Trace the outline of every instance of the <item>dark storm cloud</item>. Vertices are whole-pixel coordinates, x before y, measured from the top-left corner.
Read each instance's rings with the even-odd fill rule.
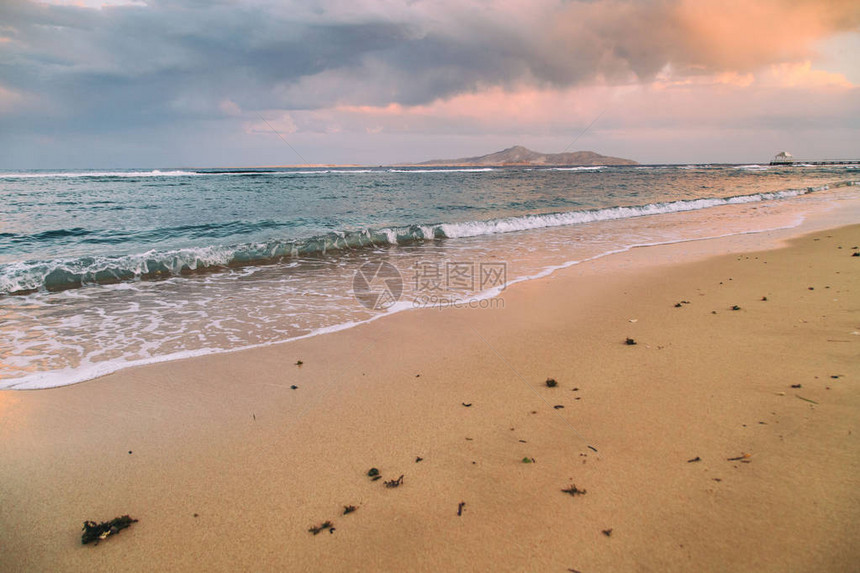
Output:
[[[330,23],[292,21],[257,10],[229,4],[157,3],[147,7],[130,6],[100,10],[60,6],[41,6],[14,0],[0,8],[0,19],[15,32],[10,41],[0,46],[0,84],[7,89],[44,98],[49,103],[38,110],[45,118],[66,117],[108,125],[121,114],[124,126],[180,116],[207,116],[217,112],[217,101],[231,96],[253,109],[291,104],[277,99],[272,88],[324,71],[357,67],[365,54],[391,48],[404,39],[404,25],[383,22]]]
[[[763,64],[792,60],[808,50],[809,41],[833,30],[854,29],[860,21],[860,11],[854,2],[767,1],[752,4],[729,0],[711,12],[703,11],[704,1],[676,0],[578,2],[545,0],[526,3],[458,2],[386,2],[382,0],[313,3],[164,0],[101,9],[43,4],[22,0],[4,0],[0,6],[0,129],[46,132],[56,129],[108,131],[188,120],[209,120],[224,116],[220,103],[228,99],[246,112],[275,109],[318,109],[341,103],[353,105],[418,104],[494,86],[564,87],[597,80],[616,84],[650,79],[669,63],[680,74],[698,74],[724,70],[749,70]]]

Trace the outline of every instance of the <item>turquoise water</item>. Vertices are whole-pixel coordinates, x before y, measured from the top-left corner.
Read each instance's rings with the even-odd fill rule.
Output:
[[[29,388],[69,384],[130,365],[278,342],[343,327],[403,308],[430,284],[443,300],[478,298],[503,285],[482,280],[481,269],[496,269],[493,277],[509,283],[567,263],[639,243],[684,239],[693,230],[646,224],[651,216],[737,205],[767,204],[810,193],[824,185],[855,178],[854,168],[774,168],[751,166],[664,166],[540,169],[289,169],[242,171],[211,170],[14,172],[0,174],[0,388]],[[403,284],[396,301],[370,309],[354,291],[374,287],[382,262],[391,264]],[[359,269],[366,282],[354,283]]]

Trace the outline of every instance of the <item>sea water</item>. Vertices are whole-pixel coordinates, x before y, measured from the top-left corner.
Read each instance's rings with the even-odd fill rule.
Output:
[[[754,231],[800,222],[793,217],[778,218],[780,205],[797,198],[813,198],[827,187],[860,179],[855,166],[773,167],[754,165],[671,165],[657,166],[538,168],[431,168],[325,169],[19,171],[0,174],[0,388],[28,389],[70,384],[135,365],[276,343],[340,329],[410,308],[485,303],[509,285],[582,261],[635,246]]]

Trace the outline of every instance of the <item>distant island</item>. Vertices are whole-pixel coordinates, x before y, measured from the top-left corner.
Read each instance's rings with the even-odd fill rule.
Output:
[[[586,166],[609,165],[638,165],[638,162],[628,159],[606,156],[590,151],[581,151],[565,153],[548,154],[537,152],[521,146],[515,146],[501,151],[482,156],[453,159],[441,159],[426,161],[415,165],[428,166]]]

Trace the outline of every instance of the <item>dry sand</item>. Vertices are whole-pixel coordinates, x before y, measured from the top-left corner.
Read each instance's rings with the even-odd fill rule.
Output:
[[[636,249],[513,286],[504,293],[504,309],[451,309],[408,312],[342,332],[267,348],[137,368],[78,385],[43,391],[0,393],[0,571],[473,570],[516,571],[856,571],[860,558],[860,296],[859,225],[808,234],[775,251],[749,252],[750,245],[780,239],[786,232]],[[79,544],[83,520],[106,520],[125,513],[140,521],[94,547]],[[313,536],[307,529],[328,519],[336,529]],[[573,497],[560,491],[573,484],[587,493]],[[402,486],[388,489],[382,483],[402,475]],[[374,482],[365,474],[376,466],[384,478]]]

